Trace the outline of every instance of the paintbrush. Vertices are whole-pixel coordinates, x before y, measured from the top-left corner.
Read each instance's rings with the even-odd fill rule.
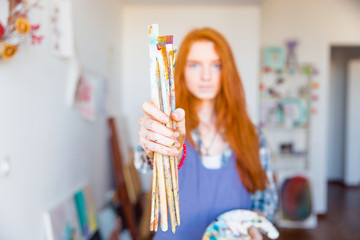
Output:
[[[170,103],[170,109],[172,113],[176,108],[175,97],[175,92],[174,73],[175,67],[174,63],[175,63],[174,58],[176,50],[173,49],[173,36],[168,34],[165,38],[166,54],[167,58],[169,82],[167,90],[168,90],[168,95]],[[178,194],[179,196],[178,187],[178,176],[177,161],[175,157],[171,157],[170,162],[172,169],[171,173],[172,173],[173,184],[174,196],[176,219],[177,225],[180,225],[180,218],[179,201]],[[176,128],[175,124],[171,119],[170,123],[172,128],[174,129]],[[164,45],[164,43],[159,41],[159,45],[160,44]],[[180,147],[180,151],[181,149],[183,147]]]
[[[170,88],[168,67],[168,63],[166,47],[166,36],[159,36],[158,39],[158,46],[157,44],[158,51],[158,55],[157,59],[159,64],[160,80],[161,91],[163,111],[168,115],[172,114],[171,113]],[[164,171],[166,184],[167,196],[169,210],[172,227],[172,230],[175,234],[176,220],[176,216],[174,198],[173,181],[176,181],[173,177],[172,171],[174,167],[171,167],[171,159],[167,156],[163,156]],[[166,125],[168,127],[172,127],[170,120]]]
[[[158,42],[159,28],[158,24],[153,24],[148,27],[149,43],[150,67],[151,96],[152,101],[156,107],[160,109],[160,102],[158,80],[158,76],[156,59],[158,50],[156,46]],[[153,171],[153,178],[157,179],[159,190],[160,209],[161,219],[161,228],[164,232],[168,230],[167,210],[166,201],[166,195],[164,174],[163,163],[162,155],[155,152],[154,155],[154,165],[156,165],[156,172]],[[152,189],[152,197],[156,195],[156,189]],[[153,212],[150,214],[155,215],[155,208]],[[154,228],[158,228],[155,225]]]

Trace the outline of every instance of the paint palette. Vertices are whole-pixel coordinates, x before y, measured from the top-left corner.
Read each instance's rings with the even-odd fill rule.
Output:
[[[279,237],[279,233],[272,223],[264,217],[253,211],[245,210],[232,210],[222,214],[214,221],[208,226],[203,236],[203,240],[215,240],[236,239],[249,240],[251,239],[248,233],[248,228],[252,226],[258,229],[262,233],[266,235],[271,239],[276,239]]]

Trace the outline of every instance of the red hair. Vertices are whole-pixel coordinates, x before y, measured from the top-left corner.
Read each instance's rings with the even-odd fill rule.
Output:
[[[187,34],[182,43],[177,55],[175,77],[177,107],[183,108],[186,113],[186,127],[187,131],[186,136],[190,143],[197,147],[191,136],[191,132],[199,125],[199,119],[196,111],[198,100],[190,93],[186,87],[184,75],[184,69],[190,48],[194,42],[203,41],[210,41],[214,43],[215,49],[220,58],[222,67],[221,78],[221,88],[215,100],[215,112],[217,117],[216,126],[218,131],[223,130],[227,142],[233,151],[236,157],[237,169],[240,177],[244,185],[249,192],[253,193],[257,190],[263,190],[266,188],[267,180],[266,174],[260,162],[259,149],[259,139],[256,130],[247,113],[246,106],[245,95],[240,76],[236,67],[235,62],[230,46],[224,37],[218,32],[210,28],[196,29]]]

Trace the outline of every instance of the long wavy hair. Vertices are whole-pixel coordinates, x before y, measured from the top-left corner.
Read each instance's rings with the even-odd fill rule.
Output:
[[[203,41],[210,41],[214,43],[215,49],[220,58],[222,67],[221,76],[221,88],[215,99],[215,112],[217,117],[216,126],[217,131],[222,131],[227,142],[233,151],[236,157],[237,169],[240,177],[244,185],[249,192],[253,193],[257,190],[264,190],[268,181],[265,173],[260,162],[259,151],[259,138],[257,134],[256,129],[249,117],[246,108],[245,95],[241,79],[237,69],[231,49],[227,41],[220,33],[213,29],[209,28],[201,28],[192,31],[186,35],[177,54],[175,74],[176,95],[177,107],[183,108],[186,113],[186,127],[187,131],[186,136],[188,140],[193,146],[198,147],[191,137],[191,133],[193,129],[198,127],[199,122],[199,118],[196,111],[199,101],[196,97],[192,95],[186,87],[184,74],[184,70],[188,54],[191,47],[194,42]]]

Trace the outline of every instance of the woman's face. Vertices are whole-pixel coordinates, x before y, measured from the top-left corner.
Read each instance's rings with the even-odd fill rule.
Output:
[[[197,98],[204,101],[216,99],[215,98],[221,87],[221,61],[219,56],[216,52],[213,42],[204,40],[193,43],[187,56],[185,67],[185,81],[187,89]]]

